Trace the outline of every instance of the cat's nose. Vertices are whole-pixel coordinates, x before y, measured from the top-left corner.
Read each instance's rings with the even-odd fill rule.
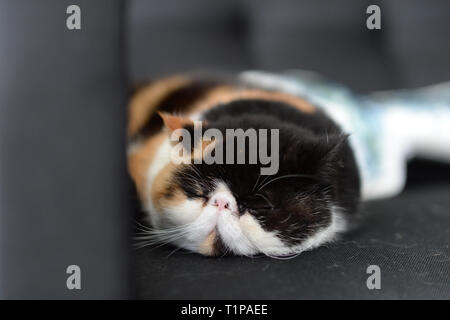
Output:
[[[222,211],[227,209],[230,210],[231,208],[231,202],[227,195],[220,194],[216,194],[211,200],[212,205],[216,207],[217,207],[218,211]]]
[[[221,211],[225,209],[229,209],[230,205],[228,201],[227,200],[223,198],[218,197],[213,200],[213,206],[215,206],[217,207],[219,211]]]

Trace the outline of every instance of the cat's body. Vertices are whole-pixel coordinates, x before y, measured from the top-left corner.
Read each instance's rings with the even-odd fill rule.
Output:
[[[265,254],[269,256],[285,256],[299,253],[335,239],[340,232],[345,231],[349,216],[355,212],[359,198],[359,177],[352,151],[342,130],[319,109],[302,99],[283,93],[249,87],[237,82],[226,82],[196,79],[186,76],[176,76],[155,82],[141,88],[133,96],[130,103],[128,132],[129,138],[129,171],[134,181],[144,209],[148,215],[153,228],[149,233],[149,241],[170,243],[206,255],[229,253],[243,255]],[[224,134],[223,140],[214,143],[224,143],[235,138],[226,136],[227,129],[258,129],[278,130],[277,150],[271,147],[269,151],[279,151],[278,171],[272,176],[261,175],[262,163],[207,163],[174,164],[170,156],[175,143],[169,139],[174,130],[185,128],[191,133],[194,120],[203,122],[203,131],[213,128]],[[189,146],[193,158],[201,156],[208,144],[194,142]],[[251,152],[247,143],[243,150],[235,149],[231,159],[241,152]]]

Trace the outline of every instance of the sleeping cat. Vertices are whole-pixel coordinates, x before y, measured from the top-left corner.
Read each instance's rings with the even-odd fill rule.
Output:
[[[129,103],[128,146],[128,167],[144,209],[153,228],[146,229],[141,239],[150,243],[167,243],[208,256],[230,254],[250,256],[260,254],[275,257],[292,256],[334,240],[342,232],[346,230],[349,218],[356,212],[360,195],[360,184],[357,166],[347,138],[338,125],[317,108],[305,100],[285,93],[253,87],[237,81],[227,81],[190,76],[172,76],[140,87],[133,95]],[[272,175],[263,175],[261,169],[264,165],[260,160],[250,163],[207,163],[199,161],[173,163],[171,156],[175,143],[172,135],[180,129],[194,132],[194,122],[201,121],[202,132],[214,128],[223,134],[223,140],[214,143],[226,143],[235,138],[226,135],[227,129],[278,129],[277,150],[267,150],[279,153],[278,171]],[[211,141],[194,141],[183,146],[189,157],[201,158]],[[224,158],[235,159],[240,152],[249,155],[253,146],[247,143],[232,150],[224,150]]]

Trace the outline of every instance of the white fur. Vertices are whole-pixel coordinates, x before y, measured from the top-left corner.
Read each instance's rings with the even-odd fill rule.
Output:
[[[172,225],[182,225],[186,224],[191,223],[197,219],[200,215],[202,210],[203,210],[202,205],[203,204],[201,200],[197,200],[187,199],[180,204],[171,206],[164,208],[164,217],[171,222]]]
[[[146,189],[145,193],[147,196],[145,207],[146,212],[148,212],[150,219],[152,225],[156,227],[160,226],[160,215],[157,211],[153,203],[151,198],[152,186],[157,175],[166,165],[170,163],[171,159],[171,148],[172,148],[169,137],[162,143],[159,147],[148,169],[147,174],[146,185]]]
[[[197,252],[201,244],[216,227],[217,223],[217,210],[212,206],[206,206],[199,217],[189,225],[189,232],[175,242],[178,246],[192,251]]]
[[[271,256],[280,256],[292,254],[297,254],[317,247],[323,244],[334,240],[339,233],[345,231],[346,227],[345,221],[337,207],[333,207],[331,213],[331,221],[330,225],[317,231],[316,233],[298,245],[291,247],[285,244],[278,236],[277,232],[271,232],[265,231],[254,217],[247,213],[241,217],[241,224],[243,232],[251,241],[257,247],[258,251]]]
[[[202,121],[203,119],[203,117],[204,111],[201,111],[197,112],[193,114],[189,117],[190,120],[195,121]]]
[[[219,182],[214,192],[209,197],[213,200],[216,196],[220,196],[224,198],[229,202],[230,210],[224,210],[220,212],[217,212],[217,223],[216,228],[222,240],[227,248],[236,254],[243,255],[251,255],[257,253],[256,249],[243,233],[240,224],[240,220],[238,214],[238,210],[237,203],[227,186],[223,183]]]
[[[313,235],[299,245],[294,248],[295,253],[300,253],[304,251],[313,249],[325,243],[333,241],[339,233],[344,232],[347,228],[347,224],[339,208],[333,205],[331,212],[331,222],[329,226],[319,230]]]
[[[269,232],[264,230],[256,219],[248,213],[241,216],[240,223],[242,229],[247,238],[257,247],[258,251],[268,255],[281,255],[290,253],[290,248],[288,247],[281,241],[276,232]]]
[[[218,231],[222,240],[228,249],[232,252],[239,255],[252,255],[258,252],[257,248],[253,245],[245,235],[242,230],[239,217],[235,214],[220,214],[218,219],[217,228]]]

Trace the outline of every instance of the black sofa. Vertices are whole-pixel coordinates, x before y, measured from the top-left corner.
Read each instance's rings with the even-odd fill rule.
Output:
[[[413,160],[408,168],[409,174],[406,190],[399,197],[363,204],[359,217],[359,227],[338,242],[289,260],[231,257],[213,259],[178,251],[168,247],[129,250],[129,231],[132,220],[141,216],[130,182],[125,174],[125,109],[127,90],[134,83],[170,73],[200,69],[234,71],[246,69],[280,70],[296,68],[315,70],[362,93],[374,90],[421,86],[450,79],[449,43],[450,5],[447,1],[331,1],[253,1],[249,0],[213,1],[200,0],[66,1],[46,0],[34,3],[11,0],[0,2],[0,38],[4,40],[0,52],[0,256],[1,298],[66,298],[257,299],[385,299],[450,298],[450,166],[423,160]],[[82,11],[82,30],[70,31],[65,28],[65,8],[70,4],[79,4]],[[80,264],[83,276],[82,291],[67,290],[65,267],[70,264]],[[381,7],[382,29],[372,31],[365,28],[366,8],[371,3]],[[381,270],[381,290],[369,290],[366,285],[368,265],[378,265]]]

